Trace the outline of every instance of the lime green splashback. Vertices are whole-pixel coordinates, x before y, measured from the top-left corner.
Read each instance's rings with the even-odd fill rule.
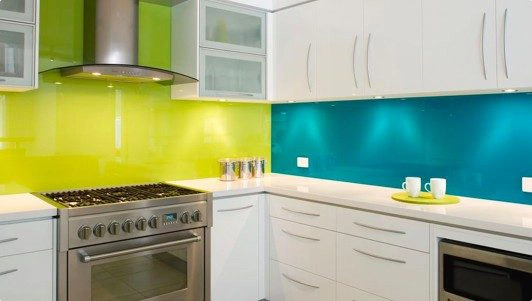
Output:
[[[57,72],[46,72],[40,76],[39,89],[22,93],[0,93],[0,194],[146,182],[190,178],[213,177],[218,175],[218,159],[224,157],[263,156],[270,162],[271,105],[170,100],[170,87],[153,84],[124,84],[61,78]],[[42,70],[80,62],[83,56],[82,19],[83,5],[81,0],[42,0],[40,58]],[[141,2],[140,37],[140,63],[158,67],[168,67],[170,63],[170,42],[165,37],[170,35],[170,14],[168,8]]]

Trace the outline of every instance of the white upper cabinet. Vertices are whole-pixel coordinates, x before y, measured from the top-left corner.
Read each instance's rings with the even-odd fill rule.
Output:
[[[330,98],[341,98],[363,96],[364,88],[366,81],[364,46],[363,0],[319,0],[318,32],[317,65],[317,90],[319,99]]]
[[[422,7],[421,0],[364,0],[364,28],[365,36],[363,40],[366,53],[366,60],[363,64],[366,70],[366,81],[365,94],[369,96],[390,94],[394,95],[420,92],[422,88]]]
[[[298,6],[275,13],[274,18],[274,73],[274,91],[276,100],[293,100],[314,99],[316,96],[316,60],[317,38],[318,1]]]
[[[31,23],[35,22],[35,0],[2,0],[0,3],[0,19],[9,20],[19,22],[27,22]]]
[[[526,0],[497,0],[496,4],[497,8],[497,38],[498,44],[497,48],[498,54],[498,83],[500,88],[513,88],[532,87],[532,1]]]
[[[489,89],[497,86],[496,63],[495,4],[495,0],[423,0],[423,72],[424,90],[428,92]],[[522,32],[522,27],[518,33],[523,36],[530,36]]]
[[[29,24],[0,21],[0,90],[5,91],[25,91],[33,88],[35,83],[35,35],[35,27]]]

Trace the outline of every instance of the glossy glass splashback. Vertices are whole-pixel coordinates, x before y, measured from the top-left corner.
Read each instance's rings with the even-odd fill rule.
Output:
[[[492,95],[426,98],[402,100],[376,100],[275,105],[272,109],[272,150],[273,172],[379,185],[399,188],[405,176],[421,176],[424,183],[431,177],[443,177],[448,179],[448,192],[452,194],[522,203],[532,204],[532,194],[521,192],[521,176],[532,176],[532,94],[516,94],[512,95]],[[301,169],[296,167],[296,156],[309,156],[310,169]]]

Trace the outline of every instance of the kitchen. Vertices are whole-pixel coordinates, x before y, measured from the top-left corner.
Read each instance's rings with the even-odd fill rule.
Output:
[[[339,300],[532,300],[532,163],[532,56],[532,0],[477,0],[468,2],[435,0],[219,0],[1,0],[0,7],[0,300]],[[235,178],[243,169],[226,169],[224,181],[219,167],[248,157],[260,158],[250,174]]]

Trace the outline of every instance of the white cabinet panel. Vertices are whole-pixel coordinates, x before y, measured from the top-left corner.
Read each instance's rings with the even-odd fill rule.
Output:
[[[337,281],[388,299],[400,301],[424,301],[429,300],[429,254],[393,246],[386,244],[342,234],[338,234],[337,241]]]
[[[44,221],[23,222],[10,224],[0,225],[0,250],[0,257],[23,253],[33,252],[43,250],[52,249],[53,240],[52,236],[53,232],[53,227],[52,220],[42,220]]]
[[[497,0],[496,4],[497,8],[497,38],[498,44],[497,48],[498,56],[498,79],[500,88],[509,88],[532,87],[532,1],[526,0]]]
[[[340,283],[337,283],[337,296],[336,301],[354,301],[352,300],[359,301],[387,301],[387,299],[382,298],[378,296],[356,289]]]
[[[422,91],[422,9],[421,0],[365,0],[364,5],[364,26],[365,38],[363,39],[366,52],[367,85],[365,90],[367,95],[396,94],[416,93]]]
[[[330,301],[335,299],[335,281],[315,275],[281,263],[271,259],[270,264],[270,301]]]
[[[4,19],[9,20],[20,22],[28,22],[33,23],[35,20],[35,0],[4,0],[0,2],[0,19]]]
[[[270,222],[270,258],[313,273],[331,279],[336,279],[336,270],[335,266],[336,260],[336,233],[334,232],[283,220],[271,217]]]
[[[317,20],[318,24],[317,77],[317,90],[319,98],[343,98],[351,96],[362,96],[366,82],[365,77],[364,45],[363,20],[363,0],[319,0],[319,7],[320,16]]]
[[[46,250],[37,252],[11,256],[4,257],[0,258],[0,300],[5,301],[53,301],[53,257],[54,255],[52,250]]]
[[[31,88],[34,84],[35,71],[34,68],[35,61],[34,44],[34,26],[20,23],[13,23],[4,21],[0,21],[0,86],[0,90],[23,90]]]
[[[274,98],[277,100],[295,100],[312,99],[316,97],[316,62],[317,34],[318,2],[313,2],[275,13],[274,18],[274,83]]]
[[[258,300],[259,280],[259,219],[258,196],[243,196],[226,199],[215,199],[213,205],[213,226],[211,230],[211,297],[213,301],[239,300],[243,301]]]
[[[423,0],[423,76],[424,90],[428,92],[489,89],[496,88],[497,80],[495,59],[496,54],[495,13],[495,1],[477,0],[466,1],[456,0]]]
[[[332,230],[336,230],[336,208],[333,206],[307,201],[274,195],[269,195],[270,203],[270,215],[275,217],[321,228]]]

